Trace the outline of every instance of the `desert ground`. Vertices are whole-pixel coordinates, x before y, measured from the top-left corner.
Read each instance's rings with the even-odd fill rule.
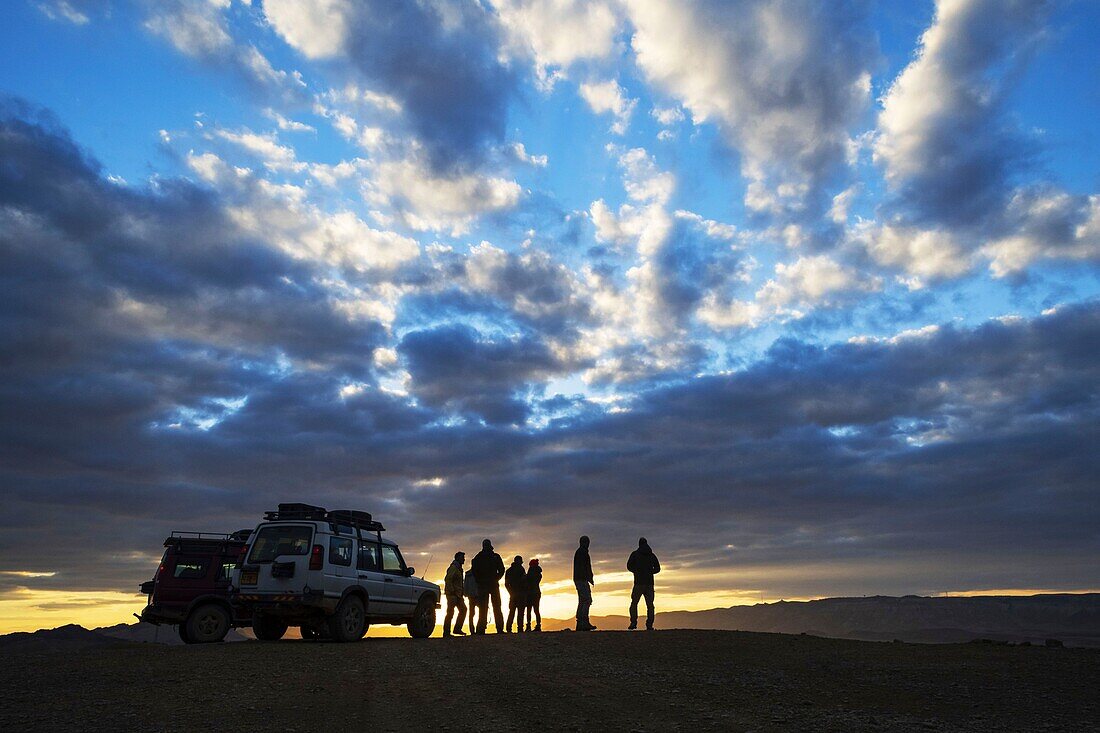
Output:
[[[715,631],[639,632],[553,633],[424,640],[372,638],[350,645],[300,641],[228,643],[184,647],[126,642],[76,634],[70,639],[25,639],[4,645],[0,721],[5,729],[132,730],[177,731],[252,729],[311,731],[327,727],[344,730],[518,730],[631,731],[710,730],[759,731],[936,730],[951,731],[1100,730],[1100,650],[987,644],[926,645],[825,639],[809,636]]]

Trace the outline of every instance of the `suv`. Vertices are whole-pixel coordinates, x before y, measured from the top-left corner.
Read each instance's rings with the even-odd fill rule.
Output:
[[[304,639],[330,638],[341,643],[362,639],[371,623],[406,624],[413,638],[428,638],[434,629],[440,596],[440,586],[414,577],[414,569],[406,565],[396,543],[382,538],[383,526],[364,511],[331,511],[305,504],[279,504],[279,511],[269,512],[251,535],[246,553],[232,576],[231,599],[235,606],[251,614],[255,638],[265,641],[281,639],[290,625],[299,626]]]
[[[250,618],[234,610],[229,602],[230,575],[246,547],[250,530],[242,530],[232,534],[173,532],[164,542],[165,551],[153,579],[141,584],[140,591],[148,597],[148,603],[138,617],[139,621],[158,625],[163,624],[178,625],[179,634],[184,643],[206,643],[222,641],[232,627],[249,625]]]

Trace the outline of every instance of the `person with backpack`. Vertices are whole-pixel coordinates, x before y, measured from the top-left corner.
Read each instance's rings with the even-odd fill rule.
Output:
[[[587,536],[580,536],[579,546],[574,555],[573,572],[573,580],[578,594],[578,605],[576,617],[576,631],[592,631],[597,629],[590,623],[589,612],[592,602],[592,591],[590,586],[594,586],[594,579],[589,549],[591,539]]]
[[[639,600],[644,597],[647,609],[646,630],[652,630],[654,625],[654,575],[660,572],[660,563],[650,547],[646,538],[642,537],[639,541],[638,549],[634,550],[628,558],[627,569],[634,575],[634,583],[631,595],[631,603],[629,608],[630,620],[629,630],[633,630],[637,628]]]
[[[478,609],[480,600],[480,592],[474,572],[471,568],[466,572],[463,584],[463,592],[468,600],[470,634],[476,634],[475,613]]]
[[[464,601],[463,568],[465,557],[465,553],[460,551],[455,553],[453,562],[449,566],[445,574],[444,591],[448,602],[443,631],[444,638],[452,634],[452,616],[457,609],[457,619],[454,624],[453,631],[455,635],[464,636],[463,625],[465,618],[467,607]]]
[[[517,620],[517,632],[523,632],[524,620],[526,613],[526,574],[521,556],[517,555],[505,575],[505,585],[509,595],[509,610],[505,629],[507,633],[512,633],[513,620]],[[515,618],[518,611],[518,619]]]
[[[533,630],[541,633],[541,614],[540,610],[542,569],[537,558],[531,558],[526,576],[526,588],[527,620],[526,631],[532,631],[532,621],[536,621]]]
[[[479,618],[476,633],[480,635],[486,633],[488,604],[492,601],[496,629],[498,634],[504,631],[504,627],[499,588],[499,580],[506,574],[502,559],[499,554],[495,553],[491,540],[483,539],[483,548],[472,561],[471,566],[478,584],[480,594],[479,605]]]

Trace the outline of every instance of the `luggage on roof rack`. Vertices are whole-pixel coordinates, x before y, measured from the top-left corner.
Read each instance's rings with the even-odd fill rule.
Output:
[[[279,503],[277,511],[268,511],[264,513],[264,521],[300,520],[327,521],[347,525],[374,532],[384,531],[384,527],[380,522],[373,520],[372,515],[368,512],[356,510],[337,510],[329,511],[322,507],[301,503]]]
[[[326,520],[327,510],[322,507],[301,503],[279,503],[277,511],[271,511],[265,512],[264,518],[269,521],[280,520]]]

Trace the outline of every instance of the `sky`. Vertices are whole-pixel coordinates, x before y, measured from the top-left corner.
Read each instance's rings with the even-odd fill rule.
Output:
[[[593,613],[624,612],[630,583],[624,561],[644,534],[662,561],[657,608],[666,610],[842,595],[1100,589],[1100,128],[1100,5],[1084,0],[590,0],[14,0],[3,4],[0,46],[0,631],[123,621],[143,604],[136,585],[151,576],[170,530],[230,531],[252,526],[281,500],[372,511],[416,566],[438,581],[454,551],[474,552],[490,536],[502,555],[542,558],[547,616],[571,616],[571,556],[579,534],[590,535],[597,579]]]

